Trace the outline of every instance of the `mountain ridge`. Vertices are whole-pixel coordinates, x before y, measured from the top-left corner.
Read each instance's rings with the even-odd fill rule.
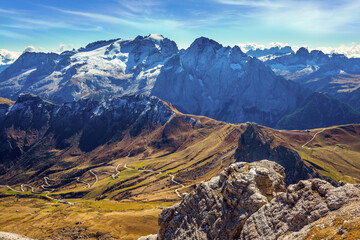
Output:
[[[196,38],[189,48],[179,51],[176,43],[158,34],[151,34],[147,36],[138,36],[133,39],[115,39],[90,43],[85,48],[61,53],[38,53],[28,52],[23,54],[11,65],[0,74],[0,95],[15,100],[19,94],[25,91],[36,94],[52,102],[59,104],[75,100],[91,98],[100,101],[109,99],[113,96],[122,96],[140,94],[154,95],[172,104],[184,113],[207,116],[222,121],[236,123],[249,121],[272,127],[277,126],[280,119],[301,107],[313,91],[330,89],[334,84],[342,89],[329,93],[330,96],[352,104],[357,109],[356,75],[340,73],[338,80],[329,80],[329,72],[333,67],[349,65],[355,72],[357,59],[348,59],[339,55],[326,55],[319,51],[310,51],[301,47],[296,53],[284,48],[274,47],[268,51],[278,56],[260,60],[244,53],[238,46],[226,47],[215,41],[205,37]],[[327,77],[321,80],[304,83],[300,80],[288,81],[290,75],[296,78],[308,76],[310,72],[319,73],[324,72]],[[277,72],[275,67],[279,65],[291,68],[285,75]],[[347,93],[343,86],[348,86],[351,81],[356,85],[351,85],[351,92]],[[340,124],[357,122],[353,119]],[[317,61],[325,65],[318,68]],[[325,87],[313,89],[320,84]],[[338,81],[329,85],[329,81]],[[346,97],[351,93],[351,97]]]

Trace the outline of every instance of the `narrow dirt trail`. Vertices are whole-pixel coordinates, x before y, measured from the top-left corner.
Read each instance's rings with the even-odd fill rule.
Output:
[[[313,141],[318,134],[323,132],[327,129],[324,129],[314,134],[314,137],[313,135],[312,139],[309,140],[309,141],[302,145],[302,149],[303,148],[308,144]]]

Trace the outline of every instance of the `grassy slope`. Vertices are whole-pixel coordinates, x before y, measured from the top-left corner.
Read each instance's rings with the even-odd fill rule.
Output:
[[[78,205],[70,206],[38,199],[24,199],[6,198],[0,200],[0,230],[13,232],[33,237],[47,237],[55,235],[64,228],[68,230],[79,225],[78,221],[93,234],[99,232],[123,239],[137,239],[139,236],[157,232],[157,217],[160,212],[159,206],[170,206],[179,200],[174,190],[180,187],[172,182],[167,173],[175,175],[175,180],[187,186],[179,192],[190,192],[195,184],[208,179],[220,172],[223,168],[234,160],[234,152],[237,147],[239,137],[247,125],[221,123],[204,117],[194,116],[186,116],[201,121],[201,125],[195,125],[190,121],[184,119],[185,115],[178,114],[164,126],[151,131],[145,129],[138,137],[132,137],[128,134],[120,141],[110,142],[87,154],[80,153],[76,146],[65,150],[52,149],[36,156],[50,153],[60,161],[50,168],[59,172],[50,174],[50,178],[60,178],[91,166],[99,166],[92,169],[98,173],[99,182],[88,190],[84,184],[73,181],[58,188],[56,192],[48,195],[53,197],[76,193],[83,193],[83,198],[71,201],[78,201]],[[360,182],[360,125],[347,125],[327,128],[305,147],[301,146],[311,139],[313,135],[324,129],[316,129],[309,131],[280,131],[264,127],[263,130],[274,146],[281,144],[297,150],[304,159],[308,160],[308,164],[314,166],[323,174],[332,178],[349,182]],[[86,170],[80,177],[92,184],[96,178]],[[144,167],[153,170],[162,171],[162,174],[148,173],[137,170]],[[115,181],[110,176],[118,165],[121,172]],[[31,184],[38,187],[44,183],[42,178],[32,180]],[[77,163],[66,170],[60,164]],[[125,163],[136,170],[123,168]],[[26,172],[29,176],[37,172],[33,170]],[[62,182],[52,182],[58,184]],[[99,201],[94,199],[104,199]]]
[[[159,206],[169,206],[180,200],[174,190],[181,187],[170,180],[169,174],[174,174],[175,180],[185,184],[185,188],[179,189],[181,193],[191,191],[194,185],[219,173],[223,168],[234,160],[234,155],[239,137],[246,126],[227,124],[203,117],[195,116],[186,116],[179,113],[164,126],[149,132],[146,127],[139,136],[132,137],[127,133],[121,141],[117,141],[101,146],[90,153],[82,154],[75,145],[70,149],[62,150],[56,149],[44,150],[44,146],[38,146],[40,151],[36,153],[37,159],[46,159],[41,156],[51,153],[52,158],[59,160],[50,169],[58,172],[47,174],[51,179],[66,178],[91,166],[93,171],[97,173],[99,180],[97,184],[89,189],[85,188],[85,184],[72,181],[56,189],[56,192],[49,194],[50,197],[69,196],[78,193],[84,196],[80,199],[73,200],[81,203],[73,206],[55,203],[48,203],[44,200],[37,200],[39,207],[31,209],[28,214],[0,213],[0,230],[18,233],[29,236],[44,237],[57,234],[62,228],[69,229],[76,226],[76,221],[82,221],[91,233],[101,232],[106,233],[117,239],[136,239],[140,236],[156,232],[158,228],[157,223],[157,217],[160,212]],[[40,185],[44,183],[42,175],[31,169],[24,172],[19,171],[10,172],[8,178],[12,179],[20,177],[24,179],[23,183],[28,183],[40,190]],[[86,170],[79,178],[93,184],[96,178]],[[28,208],[32,203],[20,198],[20,202],[16,207]],[[162,174],[141,172],[137,169],[144,168],[153,170],[162,171]],[[119,164],[120,176],[115,180],[109,175],[115,173],[115,169]],[[12,200],[6,197],[1,204],[10,204]],[[63,181],[49,181],[54,185],[62,185]],[[190,118],[202,123],[195,126]],[[123,168],[125,163],[136,170]],[[20,189],[20,185],[11,185],[16,189]],[[72,164],[70,168],[63,168],[67,164]],[[26,182],[26,176],[30,177],[30,182]],[[96,207],[89,209],[89,204]],[[34,223],[37,228],[31,228]],[[103,199],[98,202],[94,199]],[[53,161],[48,158],[47,162]]]
[[[285,145],[297,151],[302,158],[306,160],[308,165],[312,166],[323,175],[330,177],[339,182],[339,180],[351,183],[360,183],[360,127],[359,123],[354,125],[348,125],[336,126],[325,128],[314,129],[308,132],[306,131],[298,131],[276,130],[267,128],[263,128],[269,137],[273,138],[273,145]],[[317,132],[321,132],[310,143],[303,147],[303,144],[309,141]]]
[[[0,97],[0,104],[2,104],[13,105],[14,103],[14,101],[4,98]]]
[[[3,231],[8,231],[28,236],[34,238],[54,239],[60,232],[70,232],[74,228],[81,228],[89,235],[110,236],[116,239],[136,239],[141,236],[150,234],[156,232],[158,228],[157,223],[158,214],[161,212],[160,206],[168,207],[174,203],[172,202],[163,203],[157,202],[152,202],[146,203],[136,202],[120,203],[113,201],[93,201],[76,199],[77,205],[68,205],[37,199],[9,197],[0,199],[0,229]],[[60,239],[75,239],[73,237]],[[90,239],[98,239],[94,237]]]

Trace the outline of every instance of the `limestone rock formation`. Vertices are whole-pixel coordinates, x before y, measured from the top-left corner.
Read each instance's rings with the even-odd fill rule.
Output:
[[[297,184],[289,186],[286,193],[278,193],[276,197],[268,204],[262,207],[247,220],[240,235],[239,239],[277,239],[290,233],[292,237],[288,236],[285,239],[302,239],[296,237],[295,233],[301,230],[302,228],[319,219],[326,216],[329,212],[334,211],[351,202],[357,201],[359,204],[360,190],[360,186],[348,184],[344,186],[336,188],[324,180],[314,179],[301,181]]]
[[[260,208],[274,198],[276,192],[280,192],[285,191],[284,177],[285,179],[284,169],[279,165],[270,161],[265,160],[260,162],[250,163],[236,163],[223,170],[219,176],[213,177],[210,181],[201,183],[194,192],[189,195],[179,204],[166,209],[160,214],[159,219],[160,231],[159,229],[158,239],[233,239],[238,237],[244,224],[248,218]]]
[[[341,208],[352,209],[360,204],[360,185],[347,184],[340,187],[335,187],[326,181],[319,179],[302,180],[297,183],[285,188],[285,176],[283,167],[273,161],[264,160],[251,163],[242,162],[234,163],[221,172],[219,176],[213,177],[209,182],[203,182],[191,193],[184,198],[182,202],[166,209],[159,216],[160,229],[157,235],[151,235],[141,238],[142,240],[167,239],[239,239],[243,240],[258,239],[274,240],[279,239],[302,239],[310,234],[319,227],[314,223],[319,223],[323,219],[329,219],[327,215],[334,216],[341,214],[345,216]],[[338,230],[334,233],[355,235],[351,228],[345,228],[346,221],[341,222],[345,227],[337,225],[338,220],[335,224]],[[349,222],[360,218],[360,210],[349,215]],[[354,223],[359,225],[359,221]]]

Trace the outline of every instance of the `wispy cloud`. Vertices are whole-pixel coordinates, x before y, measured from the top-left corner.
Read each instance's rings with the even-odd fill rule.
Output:
[[[40,29],[67,29],[81,31],[101,31],[103,27],[99,26],[89,25],[81,25],[71,24],[63,22],[57,21],[46,20],[31,18],[22,17],[14,16],[9,17],[14,21],[18,22],[17,23],[7,24],[0,24],[0,26],[8,28],[21,29],[27,29],[31,30]]]
[[[213,0],[218,3],[225,5],[232,5],[235,7],[247,7],[251,9],[241,9],[247,12],[247,17],[261,22],[267,26],[277,26],[280,28],[290,28],[305,32],[332,33],[339,30],[344,31],[355,22],[359,23],[360,17],[358,13],[360,12],[360,0],[346,0],[335,3],[316,0],[311,1],[307,0],[274,0],[276,1],[262,0],[251,1],[245,0]]]
[[[16,39],[29,39],[32,38],[23,34],[17,33],[15,32],[2,29],[0,29],[0,35],[11,38]]]
[[[281,1],[274,1],[262,0],[258,1],[254,0],[255,1],[247,0],[217,0],[215,1],[222,4],[233,5],[245,6],[254,7],[262,7],[272,9],[281,8],[279,7],[284,7],[284,1],[280,2]]]
[[[130,0],[126,1],[118,1],[119,4],[123,7],[124,7],[134,13],[145,13],[149,14],[155,11],[158,11],[162,9],[162,6],[161,2],[153,0]]]
[[[111,23],[121,23],[130,24],[131,22],[122,18],[108,15],[95,13],[80,11],[64,10],[66,9],[57,8],[48,6],[48,8],[67,14],[83,17],[96,21]]]
[[[0,7],[0,13],[11,14],[17,14],[17,12],[11,10],[1,9]]]

